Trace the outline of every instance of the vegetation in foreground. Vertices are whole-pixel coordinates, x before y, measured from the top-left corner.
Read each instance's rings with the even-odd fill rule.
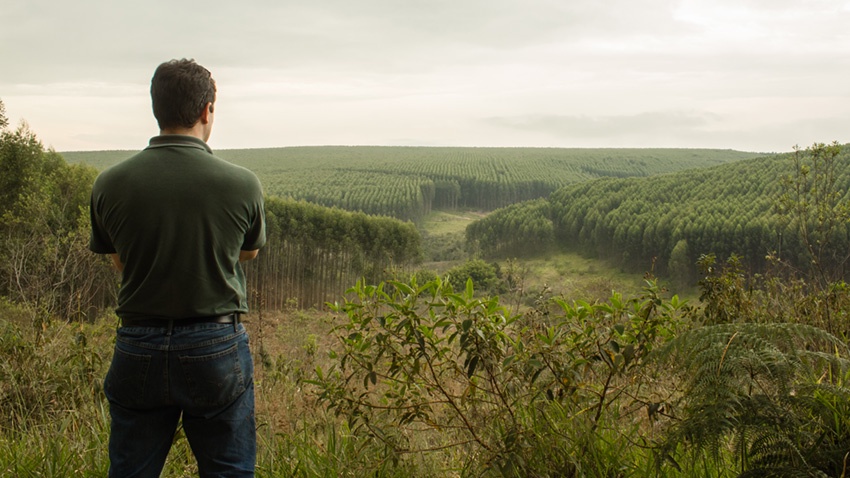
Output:
[[[260,445],[257,476],[559,476],[624,477],[843,476],[845,456],[850,448],[850,389],[847,385],[850,355],[845,342],[794,311],[805,309],[820,316],[843,313],[850,308],[848,288],[821,291],[831,297],[829,307],[814,311],[807,306],[824,298],[745,276],[735,261],[720,265],[705,257],[702,308],[667,296],[650,277],[641,297],[610,296],[607,300],[591,302],[554,297],[521,314],[513,314],[495,297],[476,295],[471,281],[456,291],[447,280],[386,282],[376,285],[358,284],[334,313],[291,311],[248,317],[255,355]],[[115,319],[106,316],[92,323],[55,321],[34,325],[32,310],[4,302],[0,308],[0,380],[0,474],[7,476],[103,476],[107,467],[108,410],[100,386],[110,357]],[[178,434],[164,477],[191,476],[195,467],[185,439]]]

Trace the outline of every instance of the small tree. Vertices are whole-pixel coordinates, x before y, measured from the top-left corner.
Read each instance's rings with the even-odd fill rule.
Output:
[[[803,151],[796,147],[793,157],[794,171],[783,179],[784,192],[776,202],[776,208],[784,219],[783,227],[794,235],[800,251],[795,257],[785,257],[781,251],[768,257],[775,263],[782,266],[788,272],[784,281],[776,283],[777,287],[785,290],[785,295],[795,295],[799,308],[793,319],[822,327],[832,334],[849,334],[850,330],[846,308],[847,303],[846,284],[850,262],[850,201],[838,180],[839,166],[842,160],[847,161],[847,154],[837,142],[830,144],[816,143]]]
[[[676,244],[672,250],[668,264],[668,272],[677,288],[685,288],[692,285],[692,262],[690,259],[690,253],[687,240],[681,239]]]
[[[1,99],[0,102],[0,130],[1,130],[5,129],[8,125],[8,119],[6,115],[5,106]]]
[[[842,148],[836,141],[829,145],[817,143],[803,151],[796,146],[793,157],[795,171],[783,178],[783,193],[777,202],[777,210],[784,218],[789,228],[798,235],[804,249],[802,258],[792,258],[801,272],[817,290],[824,290],[837,281],[845,279],[850,252],[847,241],[850,236],[850,204],[845,196],[845,192],[839,189],[837,181],[837,167]]]

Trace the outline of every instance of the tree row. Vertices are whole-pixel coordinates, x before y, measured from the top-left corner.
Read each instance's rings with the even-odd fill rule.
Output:
[[[563,186],[602,177],[642,177],[752,158],[754,154],[724,150],[509,148],[494,148],[325,146],[217,151],[221,157],[249,168],[259,176],[270,195],[301,199],[319,204],[417,222],[433,209],[465,207],[489,211],[523,201],[545,197]],[[70,161],[84,161],[102,168],[123,157],[115,152],[66,153]]]
[[[412,223],[385,217],[378,217],[315,205],[302,201],[269,197],[266,203],[267,243],[256,260],[245,264],[249,287],[252,292],[251,310],[266,308],[278,310],[291,306],[321,308],[325,303],[338,300],[346,289],[361,279],[373,284],[396,273],[412,271],[413,266],[421,261],[421,241],[419,233]]]

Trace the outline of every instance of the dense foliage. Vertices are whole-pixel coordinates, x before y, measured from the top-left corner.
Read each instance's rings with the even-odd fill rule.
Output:
[[[32,131],[23,124],[15,130],[0,129],[0,295],[16,302],[28,304],[40,312],[41,321],[52,317],[81,318],[96,314],[97,309],[111,302],[114,294],[114,278],[104,261],[88,252],[88,213],[89,191],[96,172],[93,168],[81,164],[68,165],[59,154],[45,149]]]
[[[401,464],[408,455],[426,454],[439,463],[454,455],[464,457],[461,476],[590,476],[599,477],[664,476],[813,477],[846,476],[850,433],[850,352],[843,337],[848,331],[848,316],[843,315],[844,333],[837,336],[821,328],[815,317],[800,314],[813,301],[823,301],[822,291],[834,295],[822,316],[840,316],[850,300],[847,287],[818,291],[768,277],[749,277],[734,259],[723,266],[703,260],[702,307],[691,307],[674,296],[668,300],[650,277],[643,297],[626,299],[615,293],[605,302],[557,299],[521,314],[512,314],[494,297],[475,296],[471,279],[459,292],[440,278],[424,284],[393,282],[372,286],[359,283],[339,309],[349,320],[337,328],[338,345],[332,350],[330,367],[316,369],[320,401],[346,421],[351,431],[384,451],[385,460]]]
[[[219,156],[257,172],[269,195],[307,200],[313,203],[418,222],[433,209],[465,207],[489,211],[521,201],[544,197],[563,186],[602,177],[642,177],[675,171],[705,167],[754,157],[756,154],[724,150],[677,149],[571,149],[549,148],[493,148],[325,146],[216,151]],[[127,153],[108,151],[63,153],[70,162],[84,161],[100,169],[124,157]]]
[[[693,469],[708,462],[724,463],[740,477],[822,477],[847,476],[850,445],[850,383],[850,353],[846,341],[850,328],[850,291],[842,280],[823,287],[806,279],[769,274],[752,276],[743,271],[735,256],[718,265],[711,256],[699,260],[703,277],[700,281],[702,309],[691,315],[693,325],[662,347],[657,355],[659,365],[669,368],[675,391],[664,403],[668,417],[664,438],[655,449],[661,459],[678,469]]]

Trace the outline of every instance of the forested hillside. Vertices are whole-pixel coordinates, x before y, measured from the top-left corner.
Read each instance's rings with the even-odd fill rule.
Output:
[[[688,276],[700,254],[714,253],[721,257],[736,254],[742,256],[744,266],[753,271],[764,270],[767,255],[771,253],[800,267],[811,261],[813,252],[820,263],[843,264],[850,245],[850,231],[845,223],[824,223],[841,199],[846,199],[850,178],[850,156],[847,145],[813,151],[767,156],[709,168],[643,178],[605,178],[564,187],[551,195],[547,202],[535,201],[502,209],[469,226],[467,241],[487,254],[500,254],[506,251],[517,252],[524,244],[557,245],[577,248],[628,266],[647,269],[653,262],[660,271],[666,271],[671,263],[691,269],[675,271]],[[808,251],[804,234],[810,234],[809,239],[832,244],[829,251]],[[800,233],[799,222],[803,218],[808,232]]]
[[[526,200],[546,197],[562,186],[604,177],[639,177],[712,166],[754,157],[757,154],[727,150],[683,149],[575,149],[553,148],[498,148],[325,146],[216,151],[222,158],[249,168],[259,176],[268,195],[304,200],[317,204],[418,222],[433,209],[465,207],[488,211]],[[63,154],[69,162],[85,162],[100,169],[128,157],[132,151],[103,151],[99,152],[68,152]]]

